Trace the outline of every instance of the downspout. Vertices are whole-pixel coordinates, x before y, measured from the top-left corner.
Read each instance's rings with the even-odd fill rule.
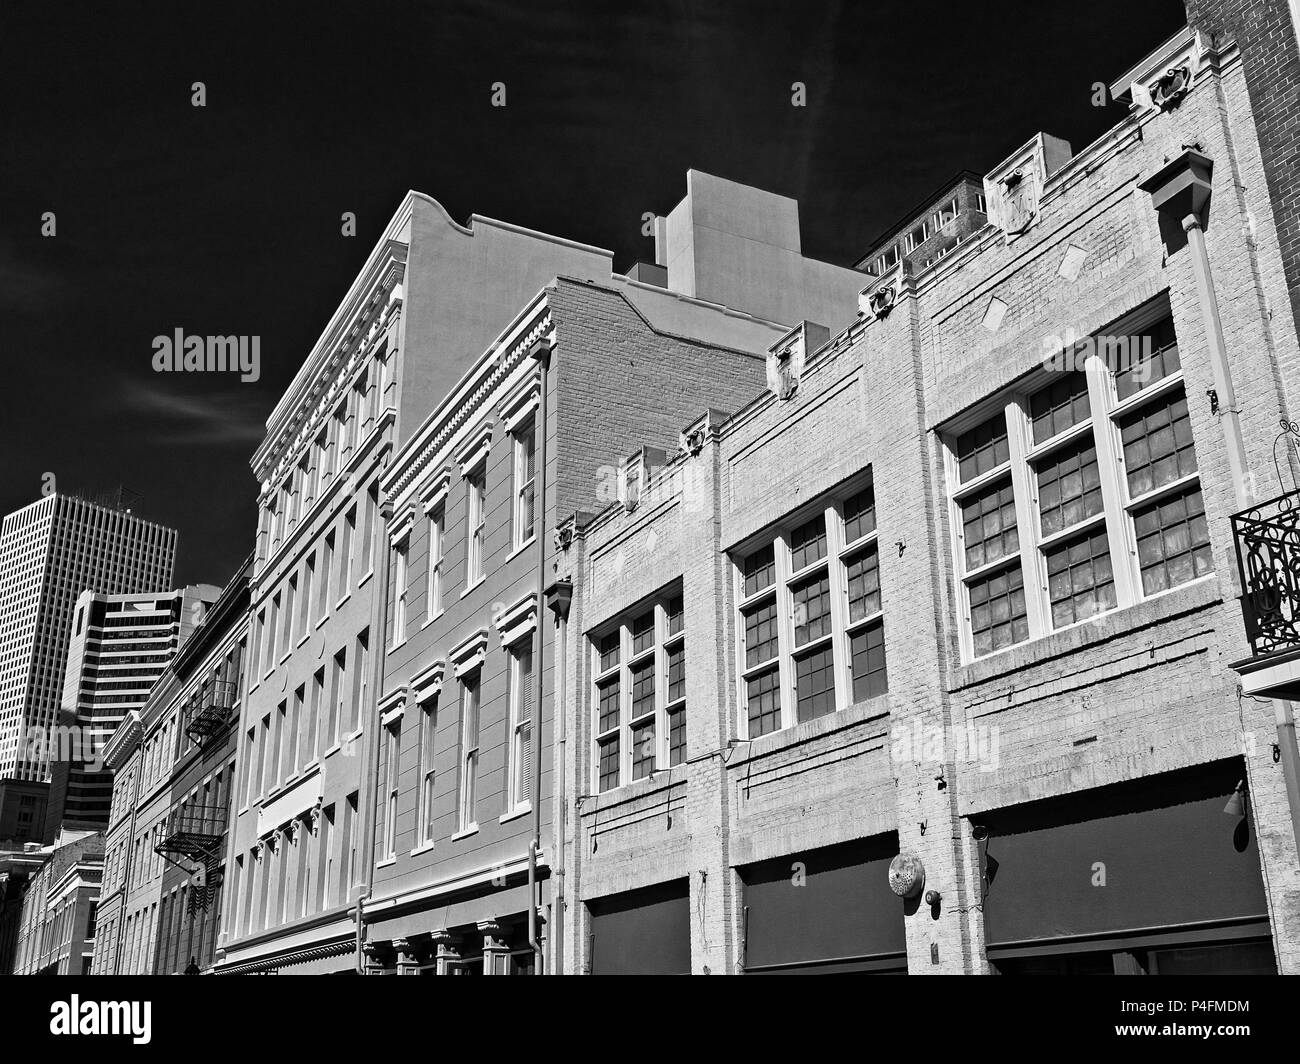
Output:
[[[563,974],[563,929],[565,906],[565,848],[567,781],[566,775],[567,715],[566,681],[567,677],[567,634],[569,610],[568,602],[561,599],[557,604],[557,615],[559,648],[556,660],[557,682],[556,712],[557,746],[556,819],[555,898],[552,910],[552,968],[555,974]]]
[[[365,724],[365,742],[370,755],[370,767],[362,790],[368,812],[364,821],[365,828],[358,856],[365,869],[365,881],[355,904],[355,961],[357,974],[364,974],[363,948],[363,904],[373,896],[374,843],[377,813],[377,790],[381,744],[379,740],[377,715],[372,713],[370,706],[360,706],[357,718]],[[386,500],[379,512],[379,526],[376,531],[375,549],[383,551],[383,578],[379,582],[377,598],[378,610],[372,614],[370,642],[372,650],[372,686],[369,693],[371,705],[377,708],[385,673],[384,667],[387,650],[386,626],[389,594],[389,573],[391,558],[391,545],[388,540],[388,528],[392,515],[391,503]],[[376,579],[380,576],[376,565]]]
[[[1190,213],[1181,220],[1187,236],[1202,310],[1205,317],[1212,365],[1219,394],[1221,415],[1227,419],[1224,427],[1230,468],[1234,483],[1237,510],[1249,508],[1256,501],[1248,485],[1244,443],[1216,295],[1214,289],[1201,219],[1196,213]],[[1276,730],[1294,838],[1300,847],[1300,752],[1297,748],[1295,719],[1290,699],[1275,699]]]
[[[1249,508],[1255,501],[1248,486],[1245,448],[1224,334],[1203,231],[1210,202],[1213,161],[1197,151],[1188,150],[1137,187],[1149,193],[1159,216],[1162,237],[1168,251],[1180,228],[1186,240],[1197,285],[1199,307],[1202,314],[1219,403],[1220,416],[1227,419],[1223,432],[1238,510]],[[1295,717],[1289,699],[1277,699],[1276,713],[1278,742],[1282,753],[1281,760],[1295,842],[1300,847],[1300,758],[1297,754]]]
[[[532,723],[533,769],[532,834],[528,857],[528,940],[534,954],[534,974],[544,974],[544,959],[538,935],[537,918],[539,903],[537,877],[537,859],[541,843],[541,759],[542,705],[544,685],[544,634],[542,614],[546,584],[546,555],[545,538],[548,480],[548,406],[549,366],[553,343],[548,337],[534,343],[528,354],[540,365],[540,409],[536,427],[540,437],[540,449],[535,510],[535,533],[538,552],[535,625],[537,651],[534,657],[536,688]]]

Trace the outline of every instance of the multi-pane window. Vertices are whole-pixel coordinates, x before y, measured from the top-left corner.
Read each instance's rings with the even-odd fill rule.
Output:
[[[393,591],[394,603],[392,644],[395,646],[405,641],[407,628],[408,560],[409,535],[395,545],[393,552],[393,570],[394,574]]]
[[[396,856],[397,816],[400,770],[400,719],[388,725],[385,730],[386,754],[386,791],[384,821],[384,856],[390,860]]]
[[[507,813],[528,804],[531,800],[533,764],[532,729],[533,709],[535,702],[535,680],[533,670],[533,650],[531,638],[524,638],[510,652],[509,695],[510,699],[509,766],[509,778],[507,798]]]
[[[874,490],[870,484],[859,484],[819,503],[773,532],[737,559],[741,688],[746,736],[751,739],[820,716],[887,690]]]
[[[1076,623],[1210,573],[1212,564],[1186,397],[1172,323],[1166,318],[1144,328],[1130,328],[1127,336],[1096,339],[1074,354],[1069,371],[1042,371],[1027,389],[999,398],[983,419],[949,439],[949,465],[965,656],[980,657]]]
[[[429,530],[428,569],[426,597],[426,620],[436,617],[442,610],[442,586],[443,536],[445,524],[445,506],[440,502],[429,514],[428,521]]]
[[[480,466],[466,475],[467,515],[466,563],[467,567],[466,581],[469,586],[483,578],[484,545],[486,518],[485,492],[486,474],[485,466]]]
[[[434,841],[434,791],[436,779],[435,772],[435,738],[437,718],[437,698],[430,698],[421,708],[419,804],[418,809],[418,840],[422,844]]]
[[[459,831],[468,831],[477,825],[476,810],[479,743],[479,673],[475,671],[466,675],[461,682],[461,741],[459,795]]]
[[[535,504],[534,493],[536,469],[534,420],[529,418],[513,434],[513,464],[514,506],[513,511],[514,545],[518,548],[534,537]]]
[[[686,707],[685,648],[682,595],[673,592],[631,612],[612,628],[593,638],[595,743],[594,750],[596,785],[602,792],[686,760]]]

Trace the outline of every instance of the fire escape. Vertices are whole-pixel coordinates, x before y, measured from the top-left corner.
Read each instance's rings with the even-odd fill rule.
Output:
[[[185,733],[202,749],[223,735],[234,720],[234,706],[236,698],[236,684],[226,681],[208,681],[192,697],[185,711]]]
[[[171,810],[163,824],[156,829],[154,851],[191,876],[188,908],[191,914],[208,907],[220,882],[226,824],[226,810],[218,806],[188,805],[183,803]]]

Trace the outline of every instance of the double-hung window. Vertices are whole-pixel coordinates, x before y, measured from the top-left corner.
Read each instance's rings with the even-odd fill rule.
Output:
[[[597,790],[604,791],[683,762],[686,758],[686,677],[682,595],[674,591],[635,609],[610,628],[593,636],[595,742],[593,754]]]
[[[442,612],[443,585],[443,547],[445,523],[445,504],[440,502],[428,513],[428,549],[426,603],[426,620],[434,618]]]
[[[948,435],[947,459],[964,658],[979,658],[1136,602],[1212,572],[1209,538],[1176,339],[1170,318],[1148,309],[1110,336],[1093,337],[1069,350],[1059,364],[1042,370],[1025,387],[1000,396],[978,413],[974,423]]]
[[[407,632],[408,610],[409,558],[409,531],[393,546],[393,595],[394,601],[392,627],[392,646],[396,647],[405,641]]]
[[[479,672],[475,670],[465,675],[461,681],[461,742],[459,796],[459,831],[468,831],[477,826],[476,813],[479,746],[479,713],[480,707]]]
[[[746,737],[751,739],[824,715],[887,690],[874,490],[870,483],[860,483],[817,502],[774,531],[765,532],[738,555],[735,569],[742,718]]]
[[[397,818],[400,772],[400,745],[401,729],[400,719],[392,722],[385,729],[386,750],[385,783],[386,791],[384,821],[384,854],[387,859],[393,859],[396,855]]]
[[[435,768],[437,709],[438,700],[435,695],[420,705],[420,765],[418,823],[418,844],[426,844],[433,841],[435,817],[434,798],[436,777]]]
[[[535,506],[534,492],[536,467],[534,420],[530,417],[512,433],[513,445],[513,467],[514,501],[513,513],[514,545],[517,549],[532,540],[534,536]]]
[[[466,585],[473,585],[483,578],[485,529],[486,523],[486,501],[485,497],[486,471],[485,465],[480,465],[466,474],[467,509]]]
[[[532,722],[536,698],[532,635],[519,641],[509,652],[509,694],[510,698],[509,769],[507,812],[512,812],[531,803],[533,770]]]

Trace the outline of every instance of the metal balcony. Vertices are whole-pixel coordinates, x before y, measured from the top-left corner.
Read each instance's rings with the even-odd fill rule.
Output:
[[[197,744],[201,746],[223,732],[233,722],[236,697],[236,686],[233,682],[215,681],[205,684],[186,707],[185,733]]]
[[[1231,517],[1239,573],[1243,594],[1241,600],[1246,633],[1255,657],[1300,650],[1300,491],[1291,491]]]
[[[180,865],[181,858],[200,862],[210,854],[220,855],[226,824],[225,810],[217,807],[194,806],[174,808],[156,833],[154,851]]]

